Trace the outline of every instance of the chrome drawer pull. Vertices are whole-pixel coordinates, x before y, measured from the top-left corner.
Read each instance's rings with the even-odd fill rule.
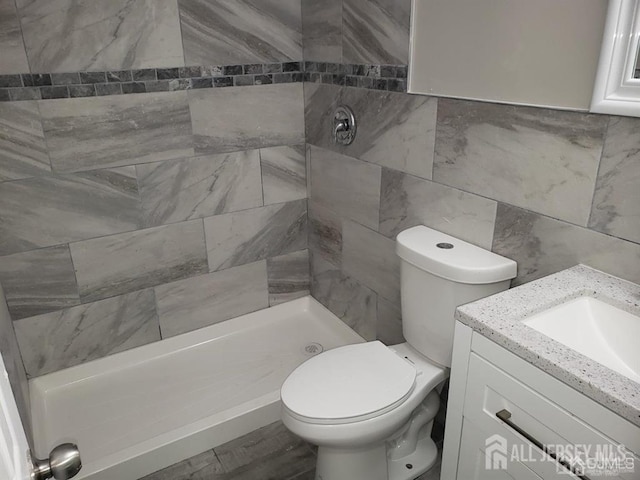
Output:
[[[522,436],[528,441],[541,450],[559,464],[577,477],[582,480],[590,480],[587,476],[579,475],[569,462],[563,459],[558,457],[555,453],[545,448],[543,444],[528,433],[523,430],[509,419],[513,416],[508,410],[504,409],[495,414],[497,418],[504,422],[508,426]]]

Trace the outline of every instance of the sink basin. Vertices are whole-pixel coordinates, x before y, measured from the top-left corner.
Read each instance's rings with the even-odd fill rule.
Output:
[[[524,324],[636,382],[640,383],[640,317],[591,297],[583,296],[546,310],[523,321]]]

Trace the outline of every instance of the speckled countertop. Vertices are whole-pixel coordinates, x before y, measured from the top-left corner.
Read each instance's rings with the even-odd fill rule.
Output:
[[[578,353],[523,324],[523,320],[550,307],[558,305],[568,300],[582,296],[590,296],[640,316],[640,286],[581,265],[563,271],[520,286],[494,296],[459,307],[456,313],[456,319],[469,326],[474,330],[618,414],[636,425],[640,426],[640,384]],[[640,339],[636,340],[640,349]]]

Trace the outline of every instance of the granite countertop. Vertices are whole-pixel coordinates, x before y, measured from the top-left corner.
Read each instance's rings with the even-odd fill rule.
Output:
[[[549,338],[522,323],[524,319],[549,308],[581,296],[589,296],[603,301],[621,309],[640,316],[640,285],[617,278],[583,265],[579,265],[560,272],[517,287],[493,296],[459,307],[456,312],[456,319],[535,366],[608,408],[634,424],[640,426],[640,384]]]

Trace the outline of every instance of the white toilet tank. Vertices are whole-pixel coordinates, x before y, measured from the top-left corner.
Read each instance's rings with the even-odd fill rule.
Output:
[[[416,226],[400,233],[397,237],[396,251],[401,259],[401,298],[403,333],[406,341],[415,349],[434,362],[447,367],[451,365],[455,308],[461,305],[508,289],[512,278],[516,277],[517,269],[516,262],[461,240],[423,226]]]

